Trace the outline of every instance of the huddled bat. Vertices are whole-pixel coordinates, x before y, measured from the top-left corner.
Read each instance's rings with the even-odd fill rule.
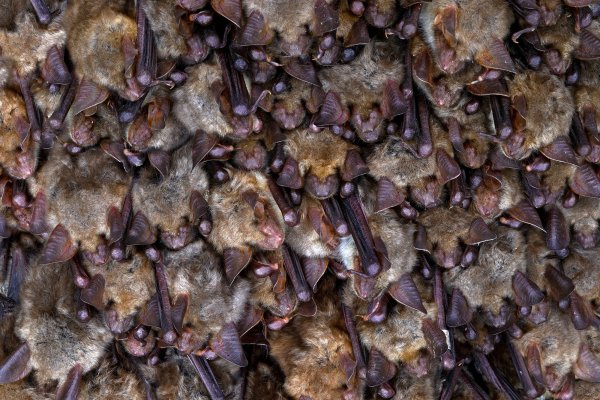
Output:
[[[185,55],[188,50],[185,38],[181,35],[179,30],[180,18],[178,18],[178,10],[175,4],[153,0],[144,0],[141,4],[154,36],[156,43],[157,58],[162,59],[176,59]]]
[[[537,28],[537,41],[544,50],[544,61],[552,73],[558,75],[564,74],[572,63],[572,57],[574,52],[579,48],[580,42],[580,37],[574,30],[574,16],[570,13],[562,13],[554,25]]]
[[[446,318],[449,326],[453,327],[464,326],[468,329],[471,321],[475,316],[473,311],[477,310],[478,314],[495,333],[508,329],[512,329],[511,325],[515,323],[515,308],[520,307],[523,314],[528,315],[532,307],[544,300],[544,295],[540,288],[527,276],[527,261],[526,252],[527,248],[524,236],[520,231],[500,226],[495,229],[497,236],[496,240],[482,244],[478,251],[478,259],[466,269],[455,268],[443,275],[446,288],[452,291]]]
[[[128,77],[131,73],[134,63],[136,36],[136,21],[126,14],[124,2],[94,2],[84,1],[76,3],[69,3],[64,15],[64,24],[68,35],[67,48],[74,65],[76,75],[90,80],[99,86],[115,91],[123,98],[132,101],[136,100],[141,96],[142,92],[136,80]]]
[[[430,252],[438,265],[445,268],[449,268],[466,263],[473,262],[476,245],[495,239],[497,235],[488,227],[483,219],[475,214],[458,207],[448,209],[439,207],[427,210],[420,215],[417,220],[420,226],[415,237],[415,247],[419,250]]]
[[[291,130],[299,127],[305,119],[308,111],[312,113],[316,112],[320,102],[316,100],[314,95],[318,92],[317,87],[296,78],[288,78],[287,81],[283,79],[274,83],[272,89],[273,95],[269,102],[268,106],[263,108],[269,111],[272,117],[282,129]],[[281,85],[283,89],[279,89]]]
[[[573,291],[561,299],[564,302],[568,302],[570,310],[572,322],[576,329],[585,329],[591,326],[596,327],[600,326],[598,318],[596,315],[600,298],[594,280],[598,275],[597,268],[595,268],[595,258],[598,254],[597,248],[585,250],[573,247],[569,256],[563,261],[561,266],[566,278],[565,281],[569,283]]]
[[[340,181],[349,181],[356,177],[357,170],[366,168],[357,147],[331,133],[328,129],[320,132],[311,132],[310,130],[301,128],[293,131],[288,134],[284,143],[286,158],[282,169],[277,179],[277,183],[281,186],[297,189],[304,187],[307,193],[318,199],[329,198],[339,191]]]
[[[408,196],[420,206],[428,208],[441,204],[442,200],[442,189],[445,184],[460,176],[461,172],[458,164],[453,158],[454,152],[446,131],[432,115],[429,119],[431,134],[429,146],[432,155],[421,157],[403,140],[395,136],[390,135],[381,143],[375,145],[373,151],[367,159],[368,173],[378,181],[377,196],[379,205],[375,207],[378,210],[399,205],[403,208],[412,208],[404,203]]]
[[[600,199],[591,197],[580,197],[577,201],[574,206],[566,208],[563,206],[559,206],[565,218],[566,223],[572,227],[573,234],[573,238],[579,245],[585,249],[590,249],[596,247],[600,238],[600,228],[597,221],[600,220]]]
[[[207,201],[209,205],[213,223],[211,232],[206,239],[220,252],[224,252],[224,261],[227,277],[231,280],[247,265],[254,249],[271,251],[279,248],[283,242],[285,233],[283,217],[268,187],[267,179],[261,173],[230,170],[230,180],[222,184],[211,188]],[[230,230],[232,224],[237,224],[238,229]]]
[[[514,111],[518,116],[518,126],[513,122],[514,132],[502,145],[502,149],[507,156],[520,160],[525,158],[533,152],[551,144],[559,137],[568,135],[574,111],[573,97],[570,91],[559,78],[543,71],[527,71],[518,75],[508,82],[508,90]]]
[[[98,315],[91,315],[86,323],[74,318],[78,307],[78,295],[71,276],[70,268],[63,263],[44,265],[34,262],[29,269],[21,290],[21,305],[16,323],[15,332],[27,347],[27,352],[20,353],[25,359],[20,361],[23,367],[27,366],[33,369],[35,380],[39,385],[53,385],[57,380],[60,386],[66,380],[70,370],[78,364],[81,368],[81,372],[85,373],[95,368],[100,363],[107,345],[112,341],[112,336]]]
[[[385,127],[384,119],[391,119],[398,114],[403,113],[399,102],[405,101],[399,87],[404,78],[403,53],[399,40],[395,38],[389,38],[385,41],[373,40],[367,44],[358,57],[350,63],[324,69],[319,72],[319,78],[327,95],[317,118],[314,123],[318,126],[341,125],[348,120],[359,138],[369,144],[383,138]]]
[[[598,133],[600,125],[600,108],[595,104],[595,100],[600,96],[600,91],[599,87],[600,81],[600,62],[596,61],[589,61],[580,63],[580,76],[574,88],[574,98],[576,111],[583,127],[584,132],[588,140],[583,136],[583,144],[587,144],[591,147],[590,152],[586,157],[589,161],[597,163],[600,159],[600,145],[598,137]]]
[[[483,4],[475,0],[457,2],[453,0],[436,0],[423,4],[419,20],[423,38],[431,48],[435,61],[443,71],[453,74],[459,71],[469,63],[474,61],[486,68],[504,70],[514,72],[514,66],[502,41],[509,33],[514,17],[508,2],[498,1]]]
[[[134,211],[143,213],[160,232],[160,241],[171,249],[178,249],[184,246],[194,238],[193,227],[206,211],[199,203],[206,203],[205,199],[208,191],[208,178],[201,165],[193,165],[194,142],[190,140],[181,147],[170,154],[158,151],[150,151],[148,156],[151,164],[142,170],[139,177],[134,181],[131,193]]]
[[[297,399],[308,397],[313,399],[328,398],[342,398],[346,392],[352,393],[357,391],[359,383],[354,370],[355,361],[352,354],[352,346],[342,316],[339,297],[335,296],[334,279],[330,276],[322,282],[316,296],[317,312],[313,317],[298,316],[292,320],[288,326],[280,331],[271,331],[268,336],[271,355],[280,366],[285,376],[284,389],[292,398]]]
[[[125,198],[130,190],[131,178],[111,157],[98,148],[92,148],[82,153],[71,156],[61,147],[54,146],[49,158],[36,175],[29,180],[32,192],[41,199],[39,207],[39,214],[41,221],[32,221],[46,227],[39,227],[41,233],[53,231],[59,223],[65,228],[71,240],[78,244],[81,250],[90,254],[98,252],[101,259],[109,255],[106,240],[110,235],[109,212],[111,208],[120,210]],[[58,258],[60,254],[52,254]]]

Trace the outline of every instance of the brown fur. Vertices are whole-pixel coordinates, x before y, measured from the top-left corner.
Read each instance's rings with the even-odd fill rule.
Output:
[[[178,12],[175,6],[175,2],[168,2],[157,0],[143,1],[143,7],[154,35],[156,45],[157,55],[159,59],[165,59],[167,58],[174,59],[186,54],[187,48],[184,38],[179,33],[179,20],[177,17]]]
[[[505,169],[501,171],[501,178],[502,180],[500,189],[496,192],[494,187],[486,186],[485,182],[473,191],[473,195],[471,205],[472,210],[480,214],[483,218],[490,219],[494,219],[511,208],[516,205],[524,198],[523,193],[523,189],[518,171],[511,169]]]
[[[286,242],[295,252],[301,256],[315,258],[325,258],[332,257],[337,258],[336,253],[336,249],[329,246],[322,242],[318,234],[315,230],[309,219],[308,213],[309,207],[313,207],[320,208],[321,206],[317,200],[305,195],[302,199],[302,202],[298,210],[300,219],[300,223],[294,227],[288,228],[286,236]]]
[[[559,70],[564,73],[571,63],[571,57],[574,50],[576,50],[579,45],[579,36],[574,30],[574,19],[571,13],[563,13],[555,25],[545,27],[541,27],[537,29],[538,34],[542,45],[543,45],[548,49],[556,49],[560,53],[561,61]]]
[[[249,204],[242,199],[242,194],[248,190],[254,190],[266,204],[266,209],[271,210],[272,216],[276,218],[275,222],[281,232],[284,232],[283,219],[269,191],[265,177],[261,174],[254,172],[235,171],[230,171],[231,180],[212,189],[208,200],[213,220],[213,228],[207,240],[219,251],[228,248],[239,248],[247,246],[262,248],[266,250],[271,250],[267,237],[259,229],[259,222]]]
[[[113,399],[120,400],[143,400],[147,398],[143,384],[134,373],[119,365],[114,365],[109,359],[103,359],[98,368],[98,369],[88,374],[83,378],[78,398],[84,400],[100,399],[105,400]]]
[[[444,274],[444,281],[448,290],[455,288],[461,289],[472,310],[481,307],[497,315],[506,298],[514,298],[512,286],[512,276],[517,270],[526,273],[526,249],[525,240],[520,231],[504,227],[497,227],[498,239],[480,245],[478,260],[475,264],[465,269],[455,268]]]
[[[218,333],[224,324],[231,322],[236,323],[242,318],[250,288],[247,281],[239,278],[230,286],[226,280],[220,258],[213,252],[209,250],[203,241],[195,241],[180,251],[167,253],[165,260],[167,277],[168,277],[170,294],[174,300],[180,294],[189,294],[189,304],[183,325],[192,329],[198,344],[203,345],[212,337]]]
[[[546,191],[547,191],[546,198],[547,203],[554,203],[563,193],[567,186],[569,180],[575,172],[576,166],[573,165],[555,161],[551,161],[550,168],[542,174],[540,179]]]
[[[597,266],[599,251],[597,247],[589,250],[584,250],[577,248],[573,248],[568,258],[564,260],[562,265],[564,270],[565,275],[572,279],[577,293],[589,301],[597,305],[600,299],[600,294],[598,290],[597,279],[600,278],[600,271]]]
[[[420,16],[419,25],[422,30],[423,37],[432,50],[435,59],[439,58],[439,50],[437,40],[444,40],[434,26],[434,19],[445,6],[456,6],[458,10],[456,32],[456,44],[453,48],[456,53],[457,62],[466,63],[472,61],[477,54],[485,51],[491,43],[491,39],[496,38],[502,40],[508,35],[510,26],[514,19],[512,11],[506,2],[497,0],[483,3],[476,0],[457,1],[453,0],[436,0],[423,4]]]
[[[519,95],[523,95],[527,103],[526,127],[522,133],[525,137],[523,145],[519,152],[513,155],[514,158],[521,159],[526,158],[532,152],[552,143],[559,136],[568,135],[574,110],[573,98],[569,90],[565,86],[562,80],[546,72],[527,71],[521,74],[517,74],[513,80],[509,82],[509,95],[513,98]],[[505,145],[503,151],[508,155]]]
[[[337,299],[333,285],[334,279],[329,276],[327,281],[322,280],[317,297],[317,314],[313,317],[296,316],[284,330],[270,332],[268,339],[271,347],[271,355],[278,363],[286,376],[284,387],[287,393],[295,399],[299,399],[302,395],[317,399],[340,399],[347,388],[345,375],[341,366],[341,357],[345,355],[352,357],[352,347],[341,314],[340,303]]]
[[[267,363],[259,362],[248,373],[246,380],[246,392],[244,398],[246,400],[260,399],[269,400],[284,400],[288,398],[283,393],[282,383],[276,380],[275,375],[274,368]]]
[[[117,162],[98,148],[91,149],[81,154],[74,156],[68,156],[62,148],[55,146],[47,161],[35,177],[30,180],[32,192],[36,193],[41,190],[45,193],[47,206],[47,224],[51,230],[59,223],[63,224],[75,242],[79,242],[83,250],[94,252],[100,241],[100,237],[108,234],[107,215],[108,210],[112,205],[120,209],[124,198],[129,190],[131,179]]]
[[[152,137],[148,140],[147,147],[150,149],[159,149],[165,151],[172,151],[183,145],[192,135],[196,129],[188,129],[174,116],[172,108],[166,120],[164,128],[152,131]],[[144,101],[143,106],[145,106],[156,98],[165,97],[173,104],[173,99],[169,90],[161,86],[156,86],[150,90]],[[210,132],[207,128],[206,130]]]
[[[69,371],[76,363],[80,364],[84,373],[88,372],[98,364],[108,344],[112,338],[98,315],[85,324],[75,320],[75,289],[68,266],[64,264],[41,265],[33,264],[30,269],[21,291],[21,307],[16,324],[16,332],[20,339],[27,342],[31,351],[30,362],[35,372],[36,381],[41,385],[50,384],[55,380],[62,382],[66,377]]]
[[[321,70],[319,76],[325,91],[334,91],[339,94],[344,104],[352,108],[352,112],[368,119],[370,111],[383,100],[383,89],[386,81],[392,79],[399,83],[403,81],[404,69],[402,62],[402,54],[399,42],[394,38],[389,38],[385,41],[372,41],[366,45],[362,52],[353,62]]]
[[[600,218],[600,201],[598,198],[584,197],[580,197],[574,207],[568,208],[560,207],[561,210],[568,224],[571,225],[574,233],[575,239],[598,238],[600,228],[598,222]],[[593,245],[597,243],[589,243]]]
[[[143,170],[139,180],[134,183],[132,191],[133,207],[135,211],[142,211],[147,218],[160,229],[162,233],[177,234],[179,228],[192,222],[192,218],[189,198],[192,191],[197,190],[205,197],[208,187],[208,180],[206,174],[200,165],[193,168],[191,141],[171,154],[171,164],[167,176],[162,179],[154,168],[150,167]]]

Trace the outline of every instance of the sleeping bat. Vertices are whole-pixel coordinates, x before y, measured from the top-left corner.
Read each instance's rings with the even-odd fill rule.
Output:
[[[142,7],[148,20],[150,26],[153,32],[156,45],[157,57],[160,59],[176,59],[185,55],[188,50],[185,38],[179,32],[179,27],[180,21],[178,17],[178,10],[174,4],[155,0],[146,0],[142,2]]]
[[[184,246],[192,240],[194,236],[193,227],[199,220],[204,210],[197,209],[196,197],[205,198],[208,190],[208,180],[205,172],[199,164],[194,167],[193,158],[193,142],[191,140],[169,155],[163,152],[149,153],[150,163],[156,158],[154,168],[148,166],[141,171],[132,188],[132,194],[133,210],[143,213],[151,223],[157,227],[160,232],[161,242],[171,249],[178,249]]]
[[[426,210],[418,217],[417,222],[421,227],[415,237],[415,248],[431,253],[436,263],[445,268],[452,268],[470,259],[476,245],[496,238],[496,234],[489,228],[483,220],[475,214],[457,207],[447,209],[438,207]]]
[[[267,179],[261,173],[230,170],[230,180],[211,189],[207,200],[209,205],[213,223],[211,231],[207,239],[215,248],[219,252],[224,252],[224,262],[227,277],[231,282],[248,263],[254,249],[270,251],[279,248],[283,242],[285,233],[283,217],[268,187]],[[238,229],[231,231],[232,222],[237,224]]]
[[[342,398],[345,392],[352,392],[359,390],[356,375],[352,376],[354,365],[352,353],[352,346],[345,327],[340,308],[340,302],[334,287],[335,281],[330,275],[326,280],[322,281],[316,296],[317,312],[313,317],[298,316],[291,321],[289,325],[280,331],[271,331],[268,336],[271,355],[280,366],[285,376],[284,389],[293,399],[299,399],[303,396],[315,399],[322,398]]]
[[[598,87],[600,80],[600,63],[597,61],[589,61],[580,63],[580,77],[574,89],[574,96],[575,108],[583,127],[584,132],[587,136],[587,142],[591,147],[590,152],[585,158],[592,162],[598,162],[600,155],[600,146],[598,138],[598,133],[600,117],[599,110],[594,101],[600,94]],[[585,137],[583,137],[583,144],[585,144]]]
[[[28,363],[34,371],[35,381],[40,385],[51,385],[57,381],[62,384],[65,380],[71,368],[79,364],[83,373],[90,371],[100,363],[106,347],[113,338],[97,314],[93,315],[86,323],[74,318],[77,306],[77,295],[68,266],[63,263],[44,265],[33,262],[21,289],[21,306],[17,317],[15,331],[17,335],[28,346],[29,359]]]
[[[566,208],[560,204],[559,207],[563,214],[568,225],[572,226],[573,238],[583,249],[590,249],[594,247],[598,244],[599,236],[599,230],[598,221],[600,218],[600,210],[599,212],[600,201],[598,198],[588,197],[580,197],[577,201],[574,206]]]
[[[554,25],[538,28],[536,32],[538,36],[540,45],[545,49],[544,56],[544,61],[552,73],[558,75],[564,74],[572,62],[572,55],[578,48],[580,44],[580,37],[574,30],[574,16],[570,13],[562,13]]]
[[[36,176],[30,179],[31,190],[42,200],[39,213],[41,221],[34,221],[39,224],[40,233],[54,229],[59,223],[63,226],[75,243],[79,243],[80,249],[91,256],[97,252],[101,260],[109,255],[105,238],[109,237],[110,229],[108,221],[109,209],[114,208],[120,209],[123,202],[130,189],[131,179],[110,157],[97,147],[77,155],[69,156],[62,148],[55,146],[50,156]],[[42,229],[45,224],[46,230]]]
[[[514,72],[514,66],[502,41],[508,35],[514,16],[507,2],[499,1],[483,4],[477,1],[463,1],[459,3],[453,0],[436,0],[431,2],[423,4],[419,20],[419,25],[422,30],[424,39],[430,47],[435,61],[443,71],[452,74],[458,72],[471,62],[475,62],[487,68],[504,70]]]
[[[595,267],[595,258],[598,252],[595,248],[584,250],[573,246],[571,253],[562,263],[562,270],[567,278],[566,281],[574,287],[574,291],[568,294],[568,298],[565,296],[562,300],[569,303],[572,322],[576,329],[584,329],[591,325],[597,327],[599,323],[596,313],[600,299],[598,295],[597,286],[592,282],[596,278],[598,273]]]
[[[360,139],[368,143],[373,143],[383,137],[385,126],[384,119],[391,119],[397,114],[402,113],[395,105],[398,100],[395,96],[401,96],[399,86],[404,78],[403,54],[399,40],[394,37],[384,41],[373,40],[368,43],[357,58],[352,62],[324,69],[319,72],[319,78],[322,83],[323,90],[327,93],[317,119],[312,122],[319,126],[341,125],[348,120]]]
[[[293,131],[286,135],[286,140],[284,144],[285,153],[287,157],[276,182],[281,186],[297,189],[304,187],[307,193],[317,199],[329,198],[338,192],[342,180],[349,181],[357,176],[357,170],[366,168],[357,147],[336,136],[327,129],[316,133],[302,128]]]

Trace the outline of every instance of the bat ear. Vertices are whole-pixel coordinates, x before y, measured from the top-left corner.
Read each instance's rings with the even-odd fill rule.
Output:
[[[594,316],[589,304],[574,290],[569,296],[570,304],[570,309],[571,319],[574,327],[578,330],[583,330],[589,327]]]
[[[395,207],[403,203],[405,199],[403,194],[399,192],[394,184],[386,177],[383,177],[379,179],[377,186],[376,199],[374,212],[377,213],[387,209]]]
[[[316,258],[303,258],[301,263],[302,267],[302,270],[307,282],[313,291],[316,292],[316,287],[318,282],[327,270],[328,261],[326,259]]]
[[[77,115],[83,111],[91,108],[106,101],[110,93],[104,88],[100,87],[90,80],[84,77],[79,84],[75,98],[71,108],[73,115]]]
[[[215,12],[216,12],[230,21],[235,24],[238,28],[241,27],[242,13],[242,9],[241,0],[211,0],[211,5]]]
[[[287,158],[278,177],[276,182],[280,186],[286,187],[294,189],[298,189],[302,188],[303,184],[302,176],[301,176],[298,162],[292,157],[287,157]]]
[[[555,141],[539,150],[543,155],[552,160],[567,163],[573,165],[577,165],[577,159],[574,151],[570,144],[565,136],[559,136]]]
[[[472,312],[470,308],[466,299],[460,289],[454,288],[448,306],[448,310],[446,316],[446,322],[447,326],[453,328],[462,326],[466,325],[471,321],[472,317]]]
[[[494,95],[501,96],[508,96],[508,89],[504,83],[498,79],[483,79],[483,80],[468,84],[467,87],[468,92],[476,96],[490,96]]]
[[[600,197],[600,180],[589,164],[585,164],[577,168],[569,183],[570,188],[578,195],[586,197]]]
[[[344,41],[344,46],[349,47],[359,45],[365,45],[370,42],[370,38],[366,21],[364,19],[360,18],[353,24],[347,36]]]
[[[539,287],[520,271],[516,271],[512,278],[512,285],[516,298],[516,302],[519,306],[530,307],[543,301],[544,299],[544,294]]]
[[[584,128],[587,133],[598,141],[600,141],[600,136],[598,132],[598,127],[596,119],[596,112],[593,106],[589,105],[584,105],[582,110],[583,116],[582,116]]]
[[[107,216],[107,225],[109,226],[110,236],[110,245],[118,241],[123,238],[125,232],[125,228],[120,210],[116,206],[111,206],[108,211]]]
[[[494,240],[498,236],[491,231],[485,222],[481,217],[477,217],[472,223],[469,230],[468,235],[468,239],[464,242],[469,245],[474,245],[488,241]]]
[[[82,289],[80,297],[82,301],[94,307],[98,310],[102,310],[104,307],[104,303],[103,299],[105,288],[105,280],[102,274],[97,274],[92,277],[88,286]]]
[[[570,240],[570,234],[564,217],[561,211],[555,206],[553,205],[549,207],[546,223],[546,229],[547,233],[546,242],[547,247],[551,250],[557,251],[568,247]]]
[[[346,384],[349,385],[355,373],[357,365],[357,362],[353,359],[352,354],[348,352],[345,352],[341,354],[340,353],[339,358],[340,366],[345,375],[346,379]]]
[[[329,222],[325,216],[322,209],[315,207],[309,207],[308,216],[310,223],[322,242],[328,244],[336,242],[335,229]]]
[[[574,369],[575,378],[589,382],[598,383],[600,382],[600,361],[596,356],[589,348],[587,344],[582,344],[579,353]]]
[[[438,26],[442,33],[448,45],[454,47],[456,44],[456,33],[458,14],[458,8],[454,5],[450,5],[443,8],[436,16],[434,20],[434,24]]]
[[[369,169],[362,157],[357,149],[351,149],[347,151],[344,163],[342,170],[342,179],[347,182],[351,181],[357,177],[368,173]]]
[[[387,119],[392,119],[396,116],[401,115],[406,113],[408,107],[408,103],[401,90],[397,81],[390,79],[386,81],[383,92],[383,97],[381,105],[382,115]]]
[[[197,190],[193,190],[190,195],[190,208],[192,212],[192,220],[196,222],[204,217],[209,215],[210,211],[209,206],[203,195]]]
[[[226,277],[231,285],[235,279],[244,268],[249,264],[252,254],[251,248],[247,247],[241,248],[228,248],[223,251],[223,259]]]
[[[364,300],[368,298],[373,294],[375,287],[376,279],[372,277],[367,276],[360,274],[355,271],[353,273],[354,277],[353,281],[354,290],[358,297]]]
[[[316,303],[312,297],[307,301],[299,303],[297,308],[296,311],[299,315],[310,318],[315,316],[317,312],[317,307]]]
[[[361,316],[364,320],[375,324],[382,323],[387,317],[387,313],[389,300],[389,296],[387,296],[385,291],[382,291],[379,295],[375,296],[368,304],[367,309],[367,314]]]
[[[29,363],[31,353],[27,343],[24,343],[0,363],[0,384],[12,383],[22,379],[30,372],[32,367]]]
[[[427,236],[426,228],[421,225],[417,225],[417,229],[414,236],[414,245],[415,249],[426,252],[431,254],[432,249],[432,245]]]
[[[392,379],[396,374],[397,369],[394,363],[388,360],[381,352],[374,348],[372,348],[369,353],[369,359],[368,357],[366,380],[367,386],[372,387],[378,386]]]
[[[82,374],[82,368],[80,364],[77,364],[71,368],[68,374],[64,383],[58,388],[56,396],[56,400],[76,400],[80,389],[80,385]]]
[[[253,10],[249,16],[236,41],[236,44],[240,46],[264,46],[270,43],[273,38],[273,34],[266,23],[263,14],[257,10]]]
[[[431,56],[427,48],[424,48],[416,54],[413,58],[413,72],[416,78],[422,82],[432,87],[433,86],[432,67],[432,61]]]
[[[47,232],[48,228],[46,222],[46,197],[43,191],[39,191],[36,195],[33,205],[31,222],[30,227],[30,232],[35,235],[40,235]],[[1,229],[0,231],[0,236],[2,236]]]
[[[298,58],[294,57],[289,59],[283,66],[283,70],[288,74],[293,77],[299,80],[320,88],[321,84],[318,78],[316,70],[314,66],[311,62],[301,62]]]
[[[323,0],[316,0],[314,7],[315,23],[313,29],[313,33],[317,36],[321,36],[328,32],[336,30],[339,25],[339,13],[335,1],[330,4]]]
[[[216,146],[218,142],[218,140],[215,135],[206,132],[202,130],[198,130],[195,134],[192,143],[192,162],[194,167],[199,163],[205,160],[206,157],[212,148]]]
[[[147,218],[140,210],[134,216],[132,220],[131,225],[127,231],[125,240],[125,244],[130,245],[150,245],[156,241],[156,235]]]
[[[153,150],[148,153],[148,158],[151,164],[161,175],[163,179],[167,176],[169,169],[171,158],[170,154],[164,151],[160,150]]]
[[[507,211],[508,214],[513,218],[524,223],[531,225],[545,232],[541,220],[535,208],[526,200],[521,200],[518,204]]]
[[[72,258],[77,253],[77,247],[72,240],[69,233],[63,225],[58,224],[51,233],[46,243],[41,255],[40,264],[49,264],[61,262],[64,262]]]
[[[438,357],[445,353],[448,349],[448,347],[445,335],[435,322],[431,318],[426,318],[422,320],[421,329],[423,333],[425,339],[428,344],[429,349],[435,357]]]
[[[188,308],[189,300],[189,295],[184,293],[178,295],[172,308],[172,317],[174,326],[177,332],[181,333],[183,329],[183,324],[184,318]]]
[[[45,79],[48,83],[62,85],[68,85],[71,81],[71,75],[64,61],[64,57],[62,51],[55,45],[49,49],[45,62],[42,67],[42,73]]]
[[[534,343],[529,343],[526,350],[526,361],[527,369],[529,373],[537,383],[543,386],[545,385],[544,375],[542,371],[541,360],[538,344]]]
[[[245,311],[242,316],[242,319],[238,321],[236,327],[241,337],[242,337],[261,322],[263,320],[264,312],[260,307],[255,307],[249,304],[246,304]]]
[[[349,112],[343,107],[341,99],[338,93],[333,91],[328,91],[319,111],[315,116],[312,122],[319,127],[335,125],[340,125],[346,122],[349,116]]]
[[[140,314],[139,320],[142,325],[147,326],[158,328],[160,327],[160,315],[158,299],[157,295],[155,293],[146,304],[144,310]]]
[[[443,149],[438,149],[436,153],[436,157],[437,165],[441,180],[441,185],[445,184],[451,180],[456,178],[460,175],[461,171],[459,166],[457,162]]]
[[[410,273],[404,273],[396,282],[392,283],[388,289],[389,294],[399,303],[426,314],[427,312],[422,303],[420,294],[412,278]]]
[[[125,171],[128,172],[130,171],[130,164],[127,158],[124,153],[125,147],[123,143],[105,140],[100,143],[100,146],[104,152],[113,158],[120,163],[121,163]]]
[[[507,71],[513,73],[517,72],[511,57],[503,42],[500,39],[494,38],[488,48],[478,53],[475,57],[475,61],[482,66],[486,68]]]
[[[227,323],[222,328],[218,334],[211,339],[210,344],[211,349],[218,355],[224,359],[231,362],[236,365],[243,367],[247,366],[248,362],[244,353],[239,336],[234,323]]]
[[[583,60],[592,60],[600,58],[600,39],[596,36],[586,29],[583,29],[580,34],[580,42],[579,46],[575,51],[573,55],[576,58]]]
[[[549,291],[550,296],[556,301],[559,301],[566,298],[574,291],[575,287],[572,280],[568,277],[561,271],[548,264],[545,269],[544,276],[550,290]]]

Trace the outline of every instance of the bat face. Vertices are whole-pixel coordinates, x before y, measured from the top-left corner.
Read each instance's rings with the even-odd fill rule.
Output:
[[[134,184],[132,190],[133,209],[144,213],[148,220],[155,224],[160,231],[161,240],[168,248],[175,249],[181,248],[191,241],[193,237],[192,224],[195,223],[191,203],[191,199],[193,191],[205,196],[208,189],[208,180],[206,174],[200,165],[194,168],[192,157],[192,143],[188,142],[187,144],[173,152],[169,158],[167,171],[165,176],[160,175],[155,169],[148,166],[142,172],[140,177]]]
[[[94,253],[98,245],[102,243],[101,236],[108,236],[109,230],[107,222],[107,215],[109,208],[113,206],[120,209],[124,199],[129,190],[131,179],[113,159],[98,148],[91,149],[78,155],[71,157],[59,147],[55,147],[53,153],[36,176],[31,182],[33,193],[44,193],[46,200],[46,223],[48,227],[53,227],[60,223],[64,225],[69,232],[72,239],[80,243],[82,250]]]
[[[457,2],[452,0],[439,0],[423,5],[420,17],[420,25],[423,30],[425,40],[432,50],[435,61],[442,70],[448,73],[453,74],[461,70],[468,62],[475,61],[485,66],[495,39],[503,39],[508,35],[510,26],[513,21],[513,15],[508,4],[503,2],[494,2],[493,7],[488,3],[485,7],[480,3],[476,1]]]
[[[526,105],[525,125],[524,129],[516,131],[501,148],[507,156],[517,159],[523,159],[535,151],[554,142],[557,138],[568,134],[572,119],[574,106],[572,96],[568,89],[560,79],[547,73],[541,72],[528,72],[523,74],[519,74],[509,84],[509,94],[512,98],[514,103],[517,97],[524,99]],[[541,97],[545,100],[540,102]],[[540,97],[543,92],[545,96]]]
[[[581,247],[585,249],[592,249],[597,245],[599,237],[599,230],[598,221],[600,218],[600,214],[598,211],[599,200],[597,198],[585,197],[581,197],[573,207],[568,208],[560,207],[568,224],[572,226],[574,238]]]
[[[70,369],[76,364],[80,364],[84,374],[100,363],[105,348],[112,338],[107,329],[97,315],[86,323],[80,322],[75,318],[76,306],[76,294],[68,266],[62,264],[38,265],[34,263],[29,270],[21,291],[21,309],[17,318],[15,331],[21,340],[27,342],[31,352],[30,362],[35,372],[35,379],[40,385],[51,384],[55,379],[61,383],[65,380]]]
[[[278,248],[284,240],[284,229],[283,220],[271,195],[267,186],[266,179],[258,173],[235,171],[228,182],[214,188],[209,195],[209,203],[213,220],[213,229],[208,239],[217,249],[238,248],[249,246],[264,250],[273,250]],[[230,228],[233,222],[240,228],[233,233]]]
[[[579,47],[579,36],[573,31],[574,19],[569,13],[563,13],[553,26],[541,27],[537,30],[541,44],[548,50],[544,55],[544,60],[551,72],[557,75],[563,74],[571,64],[571,59],[572,53]]]

